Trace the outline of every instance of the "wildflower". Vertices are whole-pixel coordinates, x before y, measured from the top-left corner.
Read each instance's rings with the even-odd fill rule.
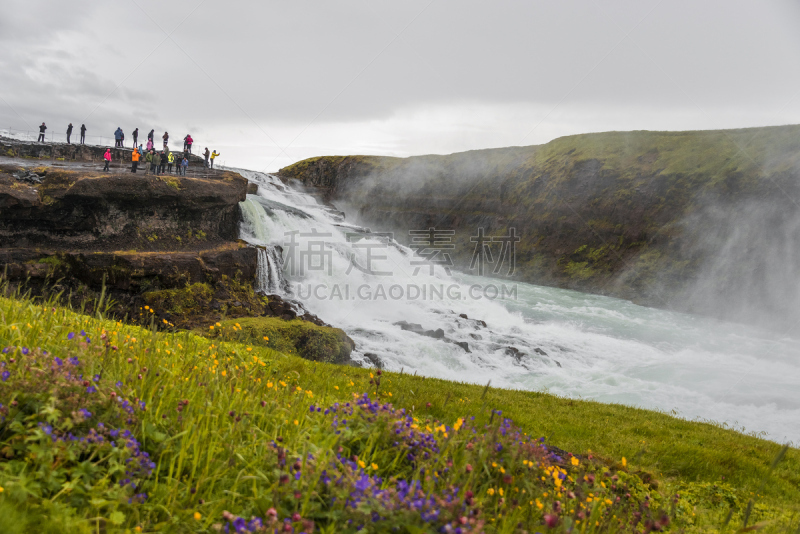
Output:
[[[374,470],[378,470],[378,465],[376,463],[372,463],[371,466],[372,469]]]
[[[201,520],[202,516],[199,512],[195,512],[193,515],[194,519],[198,521]]]
[[[266,341],[267,341],[270,339],[266,336],[265,336],[262,338]]]
[[[625,457],[622,457],[621,463],[623,467],[626,467],[627,465],[627,461]]]
[[[575,457],[573,456],[571,459],[571,463],[574,467],[575,466],[579,465],[580,461]]]
[[[72,332],[70,332],[67,337],[68,340],[72,340],[74,338],[75,334]]]
[[[362,469],[366,467],[366,465],[364,461],[359,460],[358,463],[358,464]]]
[[[298,420],[294,420],[294,425],[299,425],[299,421]]]
[[[488,495],[493,496],[495,494],[495,490],[493,488],[489,488],[487,491]]]

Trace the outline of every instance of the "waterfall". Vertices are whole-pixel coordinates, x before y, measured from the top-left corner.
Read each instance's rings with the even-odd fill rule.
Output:
[[[445,271],[439,266],[431,273],[429,263],[388,236],[379,235],[345,221],[342,213],[271,175],[241,170],[241,174],[258,186],[257,194],[251,194],[240,204],[243,217],[239,237],[259,249],[256,289],[268,293],[290,294],[312,313],[343,330],[357,343],[351,358],[364,366],[380,363],[385,369],[484,384],[491,378],[492,386],[529,390],[546,390],[555,394],[679,412],[682,417],[719,421],[766,433],[774,439],[800,441],[800,387],[800,344],[796,338],[773,339],[770,335],[746,326],[639,306],[619,299]],[[471,290],[512,283],[516,294],[502,299]],[[750,387],[730,389],[746,375]],[[362,268],[380,256],[371,269]]]
[[[275,246],[258,246],[258,262],[256,275],[255,288],[258,292],[269,294],[280,294],[285,293],[285,280],[283,276],[283,259],[279,247]]]

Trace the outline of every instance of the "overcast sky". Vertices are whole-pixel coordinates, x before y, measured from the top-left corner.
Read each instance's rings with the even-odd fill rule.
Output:
[[[61,134],[69,122],[88,125],[89,135],[110,135],[118,125],[126,132],[169,131],[175,142],[190,131],[199,146],[220,150],[224,164],[271,171],[306,157],[330,154],[381,154],[403,156],[505,146],[540,144],[563,135],[596,131],[641,129],[658,130],[708,129],[799,123],[800,115],[800,1],[686,0],[508,1],[476,2],[464,0],[343,1],[129,0],[121,2],[4,0],[0,27],[0,128],[33,129],[44,120],[51,130]]]

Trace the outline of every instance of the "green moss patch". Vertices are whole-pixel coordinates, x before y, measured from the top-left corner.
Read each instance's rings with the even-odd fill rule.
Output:
[[[242,343],[266,346],[280,352],[298,355],[308,360],[332,363],[342,363],[347,361],[352,349],[349,339],[343,331],[337,328],[321,326],[299,319],[287,321],[276,317],[251,317],[235,320],[226,320],[213,329],[208,329],[211,336],[235,340]]]

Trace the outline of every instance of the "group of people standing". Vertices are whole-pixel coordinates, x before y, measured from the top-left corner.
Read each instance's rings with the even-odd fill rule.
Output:
[[[168,149],[169,133],[165,131],[162,137],[163,149],[159,154],[154,147],[154,128],[147,135],[147,142],[146,147],[138,143],[139,130],[137,127],[132,133],[133,142],[132,167],[131,172],[135,173],[143,156],[150,166],[147,170],[157,175],[167,171],[171,173],[174,166],[177,173],[185,175],[188,164],[188,155],[192,153],[192,146],[194,141],[190,133],[184,137],[183,155],[176,156]],[[215,149],[212,153],[206,146],[203,154],[206,167],[213,169],[214,161],[220,154]],[[125,133],[119,126],[114,132],[115,148],[124,148]],[[47,127],[44,121],[39,128],[39,136],[36,142],[45,142],[45,134]],[[103,156],[105,162],[104,171],[108,171],[112,156],[110,147]],[[66,130],[67,144],[71,144],[71,137],[73,130],[73,126],[70,122]],[[85,144],[86,127],[83,123],[80,128],[80,144]]]
[[[145,169],[145,174],[151,173],[157,175],[165,173],[172,173],[174,168],[176,174],[185,176],[189,163],[188,159],[189,153],[185,152],[176,156],[176,152],[171,152],[165,144],[164,149],[159,153],[153,148],[145,152],[144,158],[145,162],[148,166]],[[139,162],[141,160],[143,147],[135,147],[132,154],[132,165],[131,172],[136,174]]]
[[[39,135],[36,142],[45,142],[45,133],[47,129],[45,122],[43,122],[39,127]],[[67,140],[67,144],[71,144],[71,135],[73,131],[73,126],[70,122],[66,131]],[[81,134],[80,139],[80,144],[84,144],[85,140],[85,134],[87,129],[85,125],[86,124],[82,124],[80,130]]]

